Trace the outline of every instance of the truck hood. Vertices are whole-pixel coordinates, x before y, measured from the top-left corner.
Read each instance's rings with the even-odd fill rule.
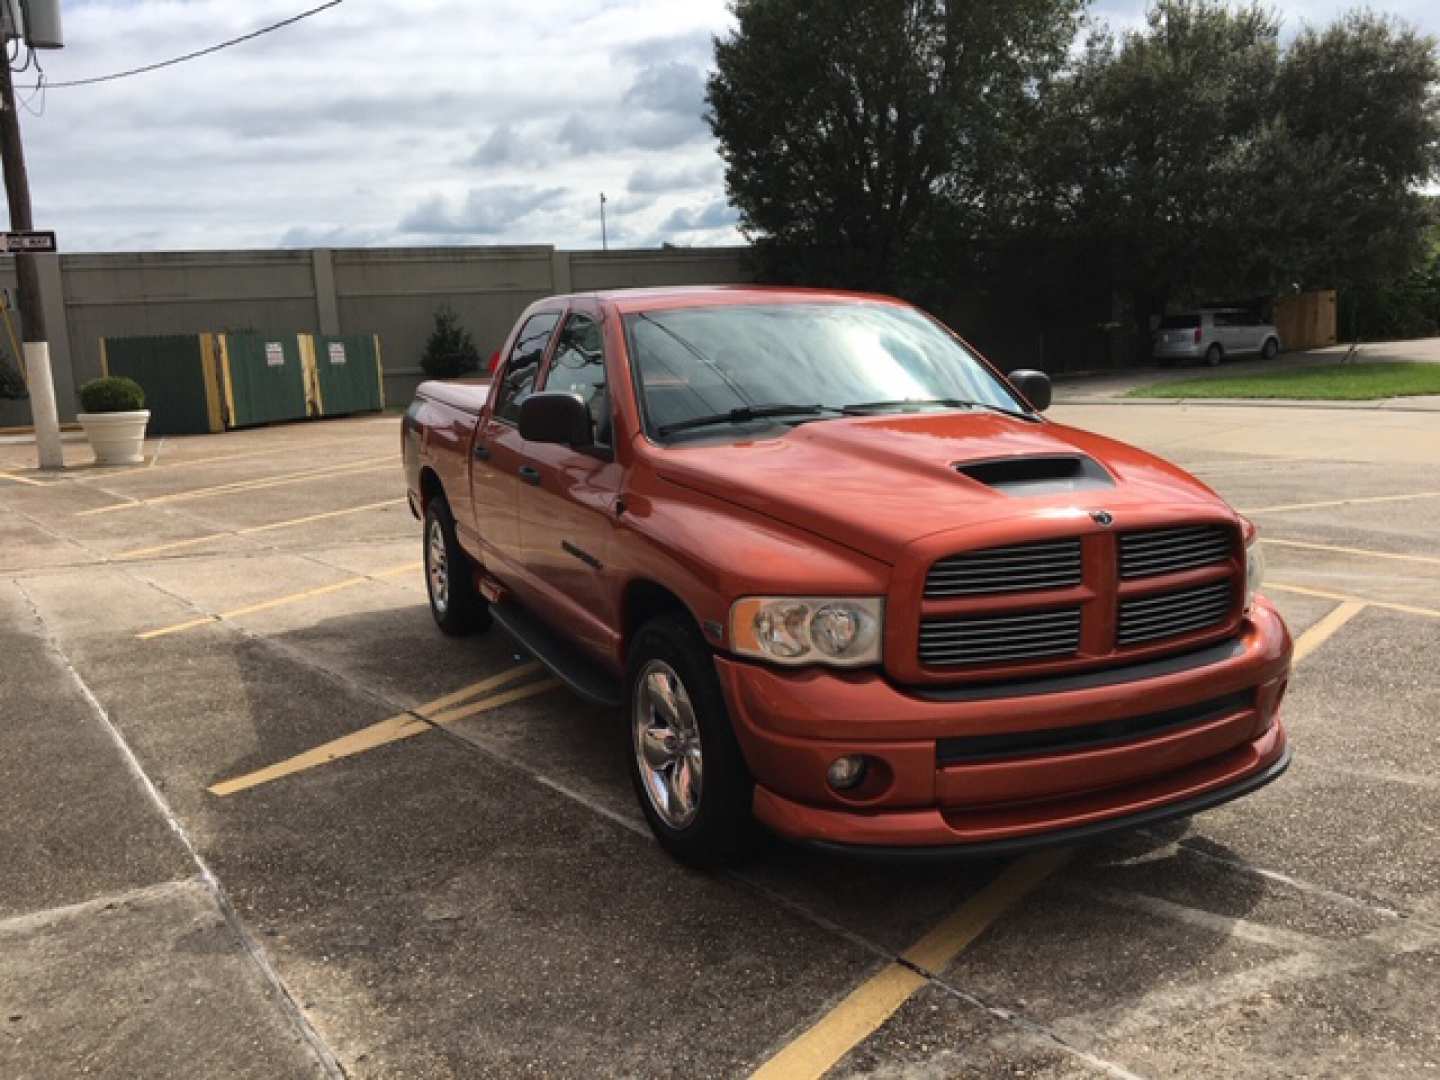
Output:
[[[1125,509],[1173,509],[1177,517],[1199,512],[1233,514],[1219,496],[1188,473],[1141,450],[1107,438],[1054,423],[1036,423],[979,411],[856,417],[801,424],[778,436],[732,443],[674,446],[655,453],[656,472],[663,479],[728,501],[893,564],[906,544],[940,531],[1075,508],[1111,511],[1122,524]],[[1015,483],[1013,478],[1042,473],[1055,466],[1082,470],[1076,479],[1049,484]]]

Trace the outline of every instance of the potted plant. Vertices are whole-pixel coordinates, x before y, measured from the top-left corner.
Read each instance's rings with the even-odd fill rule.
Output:
[[[83,411],[77,414],[77,419],[84,429],[98,464],[131,464],[143,462],[143,445],[150,412],[144,408],[145,396],[142,387],[132,379],[121,376],[108,376],[85,383],[80,389],[80,397]]]

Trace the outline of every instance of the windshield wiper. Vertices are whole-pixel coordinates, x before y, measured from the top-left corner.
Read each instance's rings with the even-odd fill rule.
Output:
[[[839,410],[820,405],[777,404],[743,406],[731,409],[727,412],[695,417],[657,427],[657,433],[663,437],[682,431],[720,424],[738,424],[765,418],[791,416],[812,416]]]
[[[846,415],[867,415],[887,409],[902,409],[906,406],[939,406],[953,408],[981,408],[1031,422],[1037,421],[1038,417],[1034,414],[1010,409],[984,402],[971,400],[950,398],[911,398],[851,404],[845,406],[840,410]]]

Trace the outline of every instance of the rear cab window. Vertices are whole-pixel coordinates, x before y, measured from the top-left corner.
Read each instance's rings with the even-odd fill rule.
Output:
[[[1167,330],[1194,329],[1200,327],[1201,323],[1199,314],[1184,314],[1164,317],[1160,324],[1160,329]]]
[[[520,405],[534,391],[536,381],[549,341],[560,318],[559,312],[541,312],[531,317],[522,326],[507,362],[502,369],[493,416],[509,424],[518,424]]]

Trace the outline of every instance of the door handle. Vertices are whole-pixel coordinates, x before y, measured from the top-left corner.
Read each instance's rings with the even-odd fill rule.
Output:
[[[538,469],[528,465],[519,466],[518,473],[522,480],[532,485],[538,486],[541,482],[541,475]]]
[[[477,444],[473,448],[472,452],[475,459],[482,460],[489,460],[491,453],[488,447]]]

